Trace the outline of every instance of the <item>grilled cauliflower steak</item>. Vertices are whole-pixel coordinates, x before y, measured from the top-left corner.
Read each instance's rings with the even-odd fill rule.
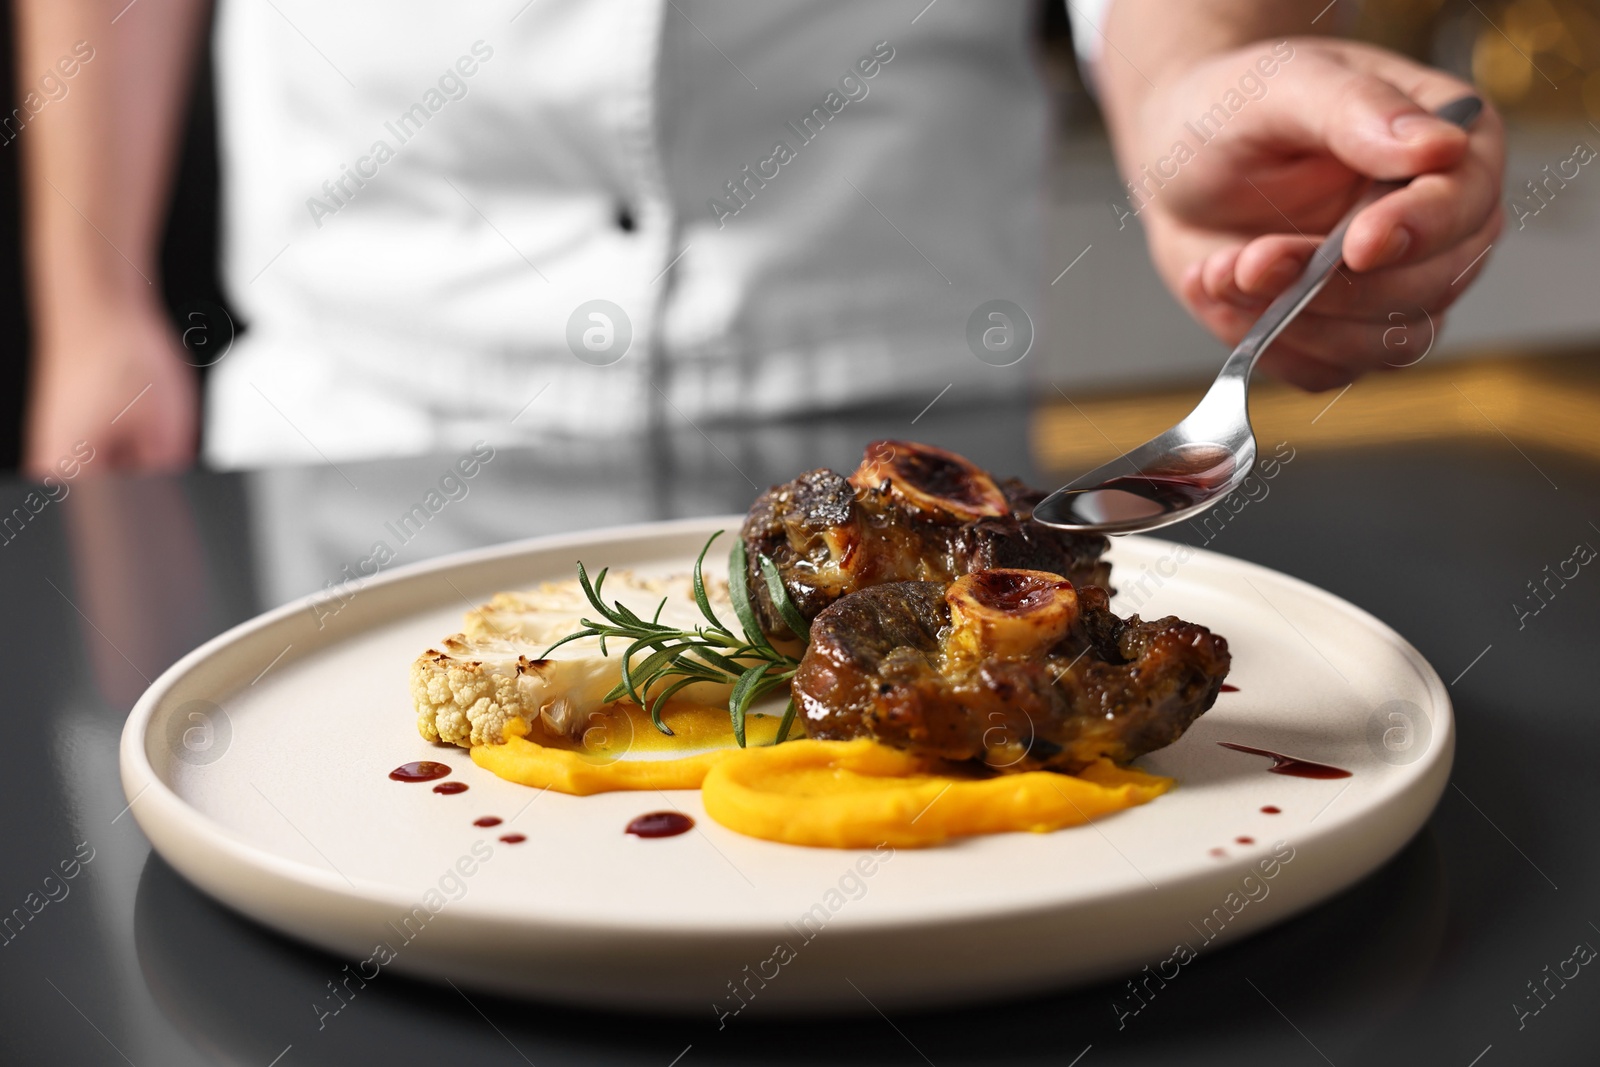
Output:
[[[850,593],[820,612],[811,625],[810,644],[793,681],[795,700],[809,736],[822,739],[871,738],[897,748],[950,760],[980,761],[1002,772],[1045,769],[1073,772],[1102,757],[1124,763],[1173,742],[1214,702],[1231,663],[1226,640],[1203,627],[1170,617],[1148,622],[1112,615],[1103,588],[1076,586],[1054,573],[1013,569],[976,571],[953,582],[893,582]]]
[[[764,492],[752,505],[741,532],[746,549],[749,586],[759,621],[768,634],[782,639],[791,633],[775,609],[759,567],[762,553],[773,559],[791,598],[808,621],[843,595],[884,583],[906,581],[947,582],[977,569],[1022,568],[1059,573],[1078,585],[1107,585],[1110,565],[1100,559],[1109,544],[1103,536],[1058,531],[1030,522],[1032,510],[1046,495],[1014,479],[1000,482],[961,456],[927,445],[887,440],[869,445],[859,468],[847,478],[827,469],[814,470]]]
[[[606,695],[620,680],[620,649],[611,648],[612,657],[602,657],[596,637],[573,641],[540,658],[549,645],[581,627],[581,618],[595,614],[575,579],[548,583],[526,591],[501,593],[468,614],[464,630],[424,653],[412,664],[410,685],[422,737],[466,747],[504,742],[504,725],[515,717],[554,736],[580,738],[593,711],[604,706]],[[705,622],[694,601],[689,576],[649,579],[614,571],[605,582],[603,594],[649,619],[665,596],[661,622],[692,628]],[[726,703],[730,686],[698,682],[681,691],[682,698]],[[732,615],[726,582],[707,580],[708,599],[720,614]]]

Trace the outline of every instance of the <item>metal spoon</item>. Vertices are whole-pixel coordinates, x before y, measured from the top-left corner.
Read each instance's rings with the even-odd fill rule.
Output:
[[[1252,469],[1258,451],[1249,420],[1247,397],[1249,377],[1258,359],[1284,328],[1310,303],[1342,261],[1342,243],[1353,217],[1381,197],[1404,186],[1408,182],[1374,182],[1316,250],[1299,278],[1271,304],[1234,349],[1200,403],[1173,428],[1052,493],[1033,510],[1033,518],[1047,526],[1068,530],[1121,534],[1158,528],[1184,519],[1215,504],[1240,485]],[[1481,99],[1467,95],[1441,107],[1433,114],[1467,129],[1482,111]]]

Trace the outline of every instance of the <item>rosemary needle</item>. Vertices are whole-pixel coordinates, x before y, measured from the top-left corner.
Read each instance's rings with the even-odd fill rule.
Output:
[[[765,695],[790,683],[800,660],[776,649],[759,626],[747,582],[747,559],[743,543],[736,539],[729,558],[729,593],[741,633],[736,633],[717,615],[706,592],[702,565],[720,531],[709,538],[696,560],[693,571],[693,595],[706,624],[688,630],[659,622],[666,597],[647,621],[617,600],[608,606],[603,599],[605,568],[591,580],[581,561],[576,565],[580,586],[599,619],[581,618],[581,628],[555,642],[543,655],[571,641],[597,637],[602,655],[608,655],[606,640],[628,643],[621,655],[621,679],[604,698],[607,702],[627,697],[646,709],[653,723],[664,735],[673,733],[660,718],[665,702],[685,687],[700,682],[731,684],[729,710],[735,739],[740,747],[746,746],[745,719],[748,709]],[[772,561],[763,554],[758,560],[769,595],[790,628],[802,636],[808,628],[788,594]],[[785,741],[796,713],[792,695],[781,720],[775,743]]]

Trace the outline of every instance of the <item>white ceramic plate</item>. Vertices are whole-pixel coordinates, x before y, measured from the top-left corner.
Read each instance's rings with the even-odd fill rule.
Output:
[[[1413,647],[1373,617],[1319,589],[1251,564],[1138,536],[1114,542],[1118,613],[1176,614],[1224,633],[1234,654],[1233,685],[1178,743],[1140,762],[1180,784],[1156,802],[1065,832],[997,835],[886,856],[780,845],[740,836],[704,816],[698,792],[601,794],[583,799],[509,784],[417,736],[406,677],[413,657],[458,627],[468,599],[573,574],[573,563],[685,571],[711,530],[738,526],[728,518],[671,522],[511,544],[384,573],[338,603],[302,601],[268,613],[206,643],[163,674],[133,709],[122,737],[121,774],[133,814],[160,854],[203,891],[270,927],[348,958],[366,975],[381,967],[561,1001],[680,1010],[851,1008],[957,1001],[1029,991],[1169,962],[1280,921],[1350,885],[1393,855],[1427,819],[1447,780],[1455,742],[1451,710],[1443,683]],[[1347,768],[1352,778],[1314,781],[1267,772],[1272,761],[1218,747],[1227,740]],[[392,767],[416,759],[443,760],[470,789],[452,797],[387,779]],[[645,841],[621,832],[632,816],[670,807],[693,815],[696,831]],[[490,831],[472,825],[484,814],[507,820]],[[527,835],[520,845],[497,841],[508,830]]]

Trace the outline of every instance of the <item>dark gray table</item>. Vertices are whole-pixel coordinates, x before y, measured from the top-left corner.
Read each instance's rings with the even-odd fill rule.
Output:
[[[1596,831],[1600,784],[1594,761],[1600,569],[1586,566],[1537,613],[1520,619],[1513,607],[1581,542],[1600,545],[1600,478],[1594,464],[1490,442],[1296,457],[1271,484],[1271,494],[1233,515],[1208,546],[1304,577],[1370,610],[1409,637],[1451,682],[1461,733],[1453,781],[1427,828],[1388,866],[1327,905],[1237,946],[1205,953],[1120,1030],[1111,1003],[1125,994],[1117,984],[938,1013],[767,1022],[754,1007],[720,1032],[712,1015],[682,1019],[580,1012],[382,976],[320,1030],[314,1006],[343,962],[265,932],[194,891],[152,852],[124,807],[115,761],[121,722],[145,683],[197,642],[282,600],[317,588],[364,555],[374,534],[437,483],[453,456],[342,466],[337,470],[72,482],[68,495],[6,529],[0,552],[6,753],[0,787],[6,846],[0,870],[0,909],[39,909],[0,934],[0,1060],[7,1064],[484,1064],[802,1062],[1132,1064],[1592,1064],[1600,1054],[1600,970],[1550,979],[1579,943],[1600,946]],[[994,408],[929,414],[895,411],[753,432],[668,433],[644,442],[533,455],[505,450],[400,553],[403,563],[474,544],[602,524],[742,510],[754,490],[809,465],[850,466],[871,436],[912,436],[961,449],[995,470],[1028,473],[1024,410]],[[26,485],[0,486],[0,517],[25,500]],[[1173,534],[1202,544],[1194,527]]]

